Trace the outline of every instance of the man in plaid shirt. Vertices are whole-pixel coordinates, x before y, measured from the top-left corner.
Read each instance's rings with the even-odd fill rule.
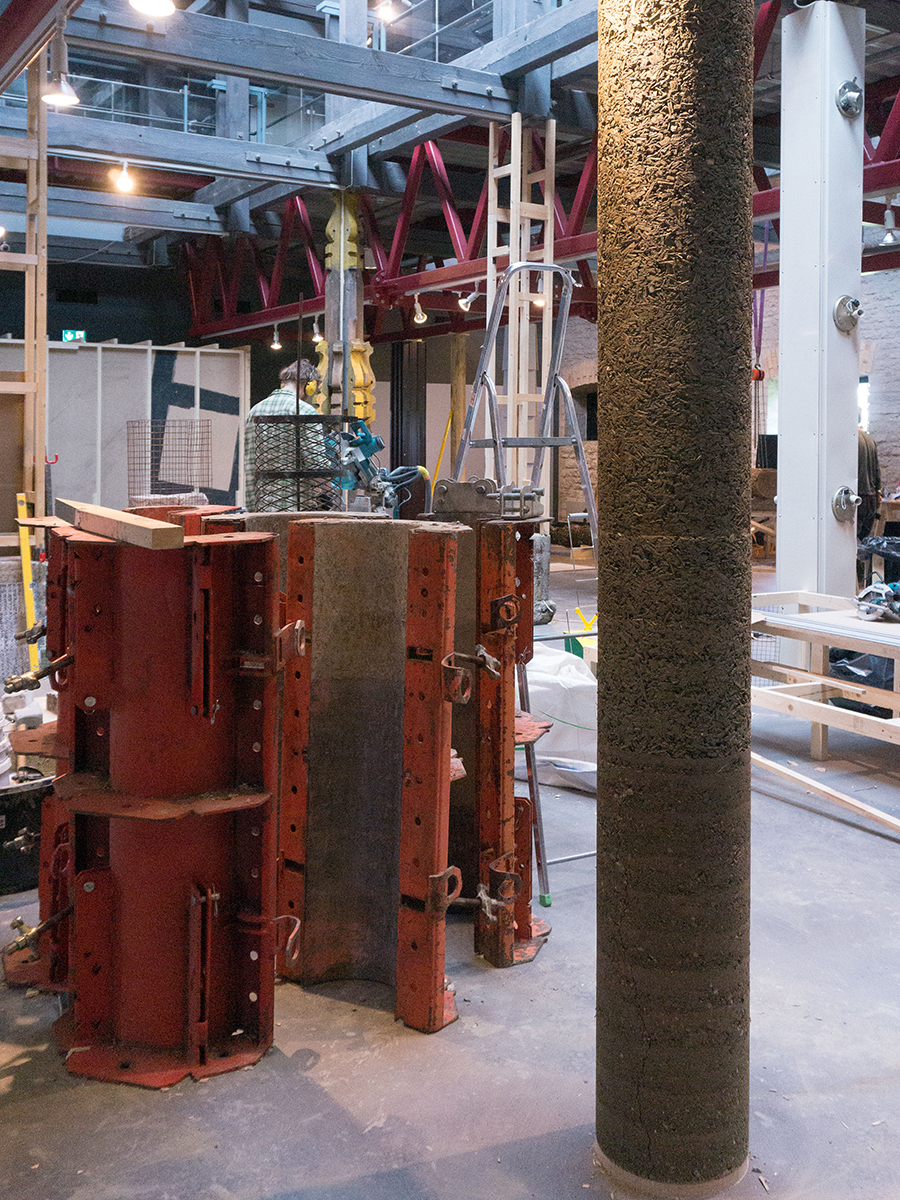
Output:
[[[245,429],[245,506],[248,511],[305,511],[332,507],[330,492],[336,465],[334,453],[330,453],[322,427],[315,424],[302,424],[298,430],[290,424],[266,428],[257,424],[257,417],[276,416],[318,416],[317,410],[302,397],[316,394],[321,377],[309,360],[302,359],[284,368],[280,373],[281,386],[250,409]],[[321,478],[266,478],[257,485],[256,470],[264,466],[271,470],[321,470]],[[264,444],[264,462],[258,462],[260,443]]]

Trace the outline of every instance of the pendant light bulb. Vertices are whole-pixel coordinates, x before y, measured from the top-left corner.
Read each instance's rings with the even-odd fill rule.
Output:
[[[274,328],[273,338],[271,344],[271,349],[274,351],[280,350],[282,346],[279,338],[278,327],[277,323]]]
[[[67,48],[64,35],[65,23],[65,15],[57,19],[56,29],[50,42],[49,59],[49,77],[41,92],[42,103],[58,107],[70,107],[80,104],[80,99],[67,78],[68,66]]]
[[[469,311],[472,305],[479,296],[479,292],[477,288],[465,297],[460,296],[458,303],[460,309],[465,312]]]
[[[321,341],[321,333],[319,328],[318,323],[317,317],[314,317],[313,328],[313,337],[315,342]]]
[[[120,172],[116,175],[115,180],[116,186],[119,191],[127,193],[131,192],[134,187],[134,181],[128,172],[128,162],[123,162]]]
[[[413,320],[415,324],[422,325],[426,323],[428,319],[427,315],[422,308],[420,303],[418,294],[416,294],[414,298],[414,313]]]
[[[885,234],[879,244],[885,247],[891,247],[900,245],[900,237],[897,232],[895,214],[892,206],[894,197],[890,195],[886,197],[886,205],[883,224],[885,229]]]

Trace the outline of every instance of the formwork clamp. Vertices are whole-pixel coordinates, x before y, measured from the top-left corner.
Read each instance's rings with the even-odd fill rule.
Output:
[[[297,657],[305,656],[307,645],[311,640],[307,634],[304,621],[298,620],[283,627],[276,636],[276,670],[280,671],[290,662]]]

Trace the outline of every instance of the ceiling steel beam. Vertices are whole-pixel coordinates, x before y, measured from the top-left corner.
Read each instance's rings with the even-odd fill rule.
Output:
[[[221,219],[213,207],[184,201],[175,201],[142,196],[130,196],[123,194],[52,187],[47,190],[48,201],[47,208],[49,217],[109,222],[115,225],[188,233],[224,234],[225,230]],[[25,184],[0,182],[0,212],[20,213],[25,211]]]
[[[576,51],[565,55],[553,61],[551,68],[551,83],[564,86],[590,73],[596,80],[597,66],[597,50],[596,45],[589,44]]]
[[[51,38],[57,18],[73,11],[79,6],[82,0],[10,0],[0,16],[0,92],[5,91],[33,58]]]
[[[281,147],[149,127],[51,111],[47,114],[48,154],[94,161],[119,162],[160,168],[167,171],[220,176],[250,181],[244,195],[273,183],[287,183],[296,189],[306,186],[330,188],[338,186],[335,170],[324,155],[292,147]],[[3,109],[0,118],[0,133],[22,133],[26,127],[26,117],[22,110]]]
[[[505,78],[518,78],[557,59],[591,46],[596,60],[597,16],[596,0],[571,0],[568,4],[530,22],[519,29],[455,60],[447,69],[473,68],[493,72]],[[415,108],[386,105],[375,110],[370,110],[355,121],[341,120],[325,126],[309,139],[310,148],[324,149],[329,155],[346,153],[362,146],[369,146],[370,157],[383,158],[423,141],[441,137],[465,123],[433,115],[424,116],[421,105]]]
[[[238,140],[140,126],[118,122],[111,128],[110,122],[87,117],[48,113],[48,153],[80,152],[83,157],[106,158],[112,161],[126,159],[130,163],[244,179],[263,186],[272,183],[286,182],[301,186],[337,187],[336,173],[325,156],[301,149],[243,142]]]
[[[176,11],[162,23],[153,24],[120,4],[106,2],[85,7],[67,25],[67,41],[71,48],[138,58],[188,70],[200,70],[248,78],[259,84],[274,84],[338,94],[360,100],[388,103],[405,102],[430,111],[491,119],[508,115],[515,109],[515,98],[495,72],[400,55],[256,24],[249,33],[246,23]]]

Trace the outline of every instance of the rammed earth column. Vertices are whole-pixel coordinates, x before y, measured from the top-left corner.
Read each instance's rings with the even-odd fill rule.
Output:
[[[750,396],[752,0],[599,0],[598,224],[599,338],[599,626],[597,1159],[610,1174],[652,1193],[668,1196],[712,1194],[743,1176],[748,1152],[749,765],[749,432]]]

